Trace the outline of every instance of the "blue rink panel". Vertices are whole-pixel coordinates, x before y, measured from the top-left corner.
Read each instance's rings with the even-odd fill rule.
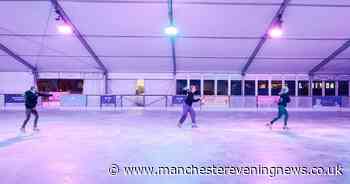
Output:
[[[317,106],[332,107],[342,107],[342,103],[343,101],[341,96],[320,96],[318,97],[313,97],[313,106]]]
[[[61,106],[64,107],[85,107],[87,103],[87,97],[84,95],[65,95],[60,97]]]

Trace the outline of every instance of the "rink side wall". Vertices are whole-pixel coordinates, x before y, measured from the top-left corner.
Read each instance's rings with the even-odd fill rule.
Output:
[[[174,81],[171,75],[167,74],[119,74],[111,73],[108,80],[109,87],[108,92],[114,94],[135,94],[135,86],[137,79],[144,79],[145,81],[146,93],[151,94],[169,94],[169,95],[174,93]],[[39,73],[39,79],[84,79],[84,94],[95,94],[100,95],[104,93],[104,80],[102,75],[98,73]],[[0,72],[0,94],[9,93],[22,93],[26,90],[30,88],[30,86],[34,85],[34,78],[32,72]]]
[[[30,88],[30,86],[34,85],[34,78],[32,73],[28,72],[0,72],[0,94],[9,93],[20,93],[20,94],[24,93],[24,91]]]
[[[109,73],[107,82],[108,84],[108,94],[119,95],[135,95],[136,85],[137,80],[144,80],[145,86],[145,95],[167,95],[166,100],[162,99],[159,103],[156,99],[160,99],[164,97],[147,97],[143,99],[145,104],[150,103],[154,104],[154,106],[164,107],[164,103],[171,103],[171,96],[176,94],[176,79],[189,80],[193,79],[200,80],[215,80],[215,89],[217,80],[256,80],[268,80],[270,86],[272,80],[296,80],[310,80],[309,76],[302,74],[247,74],[244,78],[238,74],[229,74],[207,73],[203,74],[199,73],[178,73],[175,78],[171,73]],[[83,94],[87,96],[89,104],[86,105],[89,106],[99,107],[100,103],[100,95],[104,95],[105,87],[105,83],[104,76],[100,73],[78,73],[56,72],[41,72],[39,75],[39,79],[84,79]],[[0,72],[0,109],[4,106],[4,94],[22,94],[34,84],[34,78],[31,72]],[[234,100],[230,99],[231,105],[244,109],[256,109],[256,98],[247,96],[234,96]],[[321,75],[313,77],[313,80],[320,80],[324,81],[331,80],[349,80],[350,76],[340,75]],[[290,107],[299,107],[305,104],[311,104],[310,98],[300,97],[292,100]],[[311,106],[305,105],[305,108],[312,108]],[[346,103],[349,104],[349,99],[346,99]],[[203,83],[200,90],[203,91]],[[201,107],[201,109],[206,109],[206,107]],[[133,96],[131,100],[135,100]],[[123,104],[126,106],[129,104]]]
[[[208,80],[270,80],[311,80],[306,74],[247,74],[244,78],[238,74],[214,74],[207,73],[203,74],[199,73],[180,73],[175,77],[170,73],[110,73],[108,77],[108,94],[127,95],[135,95],[136,80],[141,79],[145,80],[145,95],[153,95],[158,94],[175,95],[176,83],[176,79],[182,79],[189,80],[193,79]],[[88,95],[100,95],[104,94],[105,84],[103,75],[99,73],[74,73],[52,72],[43,72],[39,74],[39,79],[83,79],[84,81],[83,94]],[[31,72],[0,72],[0,94],[9,93],[22,93],[34,84],[33,75]],[[313,80],[349,80],[350,76],[322,75],[314,76]]]

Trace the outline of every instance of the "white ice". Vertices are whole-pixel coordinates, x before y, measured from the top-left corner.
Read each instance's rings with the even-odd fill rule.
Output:
[[[61,111],[48,110],[40,112],[39,124],[41,133],[31,133],[32,123],[28,123],[27,134],[19,134],[19,127],[23,120],[25,114],[20,111],[13,111],[0,112],[0,184],[7,184],[113,184],[117,183],[128,184],[212,184],[274,184],[350,184],[350,113],[332,112],[291,112],[289,124],[291,129],[287,131],[282,130],[282,121],[277,122],[272,131],[263,126],[272,119],[275,113],[271,112],[197,112],[199,129],[190,129],[190,118],[181,129],[175,127],[181,113],[177,112],[141,111],[106,112]],[[343,166],[345,171],[343,176],[209,176],[125,176],[122,172],[115,176],[109,176],[108,169],[114,162],[122,167],[132,165],[155,166],[188,166],[195,165],[201,167],[214,165],[231,166],[253,166],[259,164],[270,166],[321,166],[325,167],[339,165]]]

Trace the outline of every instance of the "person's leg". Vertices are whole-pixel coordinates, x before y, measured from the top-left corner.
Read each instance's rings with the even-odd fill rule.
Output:
[[[182,125],[185,120],[186,120],[188,112],[189,112],[189,106],[186,104],[183,105],[183,110],[182,115],[179,121],[179,125]]]
[[[35,118],[34,123],[34,127],[32,128],[37,129],[37,126],[39,117],[38,113],[36,109],[33,109],[32,112],[34,114]]]
[[[25,111],[25,115],[26,117],[21,127],[21,128],[23,132],[27,124],[30,119],[31,115],[31,109],[26,109]]]
[[[289,116],[288,112],[286,108],[284,108],[284,127],[287,127],[287,124]]]
[[[196,120],[196,113],[194,109],[192,108],[194,107],[190,107],[189,112],[191,117],[192,123],[192,127],[197,127]]]
[[[278,116],[273,119],[270,123],[271,125],[276,121],[281,118],[283,114],[281,106],[279,106],[278,111]]]

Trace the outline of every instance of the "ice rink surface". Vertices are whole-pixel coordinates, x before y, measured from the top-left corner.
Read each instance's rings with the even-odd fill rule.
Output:
[[[21,111],[13,112],[0,112],[0,184],[113,184],[117,183],[126,184],[236,184],[350,184],[350,113],[330,112],[291,112],[289,125],[291,129],[287,131],[282,130],[282,121],[277,122],[272,131],[263,126],[272,119],[275,113],[269,112],[198,112],[198,129],[190,129],[190,119],[186,121],[184,127],[180,129],[175,126],[180,115],[178,112],[140,111],[109,112],[59,111],[41,111],[39,125],[42,131],[36,134],[31,133],[32,121],[27,128],[28,132],[24,134],[19,134],[19,127],[23,120],[25,114]],[[290,166],[323,167],[339,165],[344,166],[344,176],[278,176],[274,177],[264,176],[164,176],[127,176],[121,172],[116,176],[110,176],[108,170],[111,164],[119,164],[121,170],[126,166],[188,166],[195,165],[199,167],[210,166],[214,164],[220,166],[254,166],[260,164],[268,166]]]

